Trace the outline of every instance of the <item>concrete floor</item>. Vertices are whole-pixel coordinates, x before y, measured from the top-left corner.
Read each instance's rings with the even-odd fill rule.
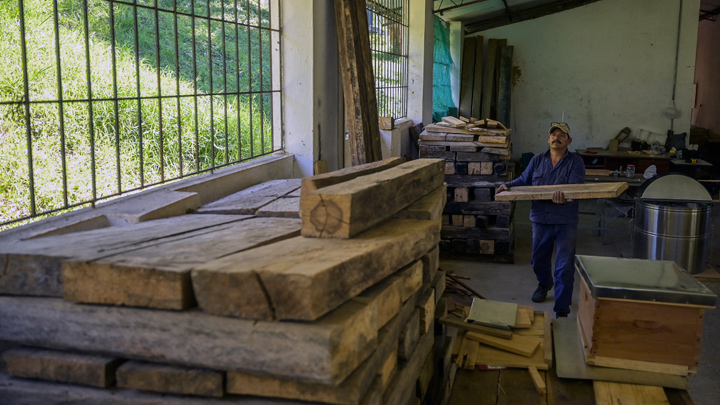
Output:
[[[552,312],[554,301],[551,292],[546,301],[538,304],[532,302],[530,298],[537,285],[530,263],[531,240],[531,224],[529,220],[529,202],[517,202],[515,214],[515,264],[501,264],[462,260],[441,260],[440,268],[471,278],[467,283],[486,298],[532,306],[537,310]],[[720,311],[716,309],[706,310],[704,325],[701,356],[697,376],[689,377],[689,393],[696,404],[716,404],[720,395]],[[617,218],[607,225],[614,229],[607,232],[606,245],[596,230],[582,228],[597,227],[596,216],[580,214],[577,254],[618,257],[631,257],[631,234],[632,224],[629,219]],[[713,208],[713,230],[709,246],[709,263],[716,269],[720,269],[720,205]],[[583,200],[581,204],[581,212],[595,212],[596,200]],[[576,275],[571,317],[575,316],[577,308],[578,277]],[[703,282],[716,294],[720,295],[720,282]]]

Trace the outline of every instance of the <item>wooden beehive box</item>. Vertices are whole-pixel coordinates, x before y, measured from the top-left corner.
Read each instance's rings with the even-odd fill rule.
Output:
[[[614,364],[619,367],[682,374],[692,373],[699,361],[704,313],[705,309],[714,307],[717,296],[672,261],[658,261],[577,255],[576,267],[581,277],[579,300],[578,321],[585,346],[586,360],[589,364],[602,365]],[[652,367],[659,364],[670,367]]]

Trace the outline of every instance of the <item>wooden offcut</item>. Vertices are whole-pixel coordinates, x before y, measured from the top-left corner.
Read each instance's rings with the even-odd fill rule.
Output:
[[[270,218],[252,218],[247,220],[224,224],[176,237],[162,238],[143,248],[133,247],[124,252],[109,255],[93,260],[67,260],[62,265],[65,300],[76,302],[121,305],[167,309],[186,309],[196,304],[192,289],[190,271],[195,267],[221,257],[266,245],[285,239],[298,236],[300,228],[300,219]]]
[[[543,396],[547,393],[547,387],[544,380],[543,376],[541,376],[537,368],[531,365],[528,369],[531,379],[538,393]]]
[[[463,127],[467,124],[465,122],[455,117],[449,116],[444,116],[446,117],[442,117],[442,121],[447,124],[454,127]]]
[[[375,173],[394,167],[403,163],[404,159],[397,157],[390,158],[360,165],[354,166],[326,173],[304,178],[301,181],[301,193],[306,194],[319,189],[355,179],[355,178]]]
[[[335,0],[334,2],[338,42],[340,66],[346,115],[346,124],[349,135],[349,140],[351,159],[353,166],[376,161],[382,159],[380,143],[379,122],[374,75],[371,56],[369,34],[365,0]]]
[[[37,348],[14,348],[2,354],[5,362],[7,373],[14,376],[98,387],[109,387],[115,382],[115,371],[123,360],[113,357],[85,354],[64,352]]]
[[[377,347],[377,325],[374,308],[350,301],[315,322],[266,322],[214,316],[197,311],[182,312],[94,305],[79,305],[52,298],[16,297],[0,296],[0,340],[42,347],[62,347],[67,349],[149,361],[161,360],[167,363],[220,370],[238,370],[257,373],[266,373],[300,380],[338,384],[354,371]]]
[[[231,255],[198,266],[192,270],[193,287],[198,304],[203,311],[219,315],[258,319],[276,319],[315,320],[406,265],[418,260],[439,242],[440,223],[436,221],[404,220],[390,220],[351,239],[326,239],[298,237],[284,240],[270,245]],[[419,277],[422,283],[422,267]]]
[[[117,369],[117,385],[121,388],[134,389],[164,393],[213,397],[222,397],[224,393],[224,373],[219,371],[179,366],[174,366],[147,362],[133,361],[128,361]]]
[[[512,187],[507,191],[500,192],[495,194],[495,201],[534,200],[552,200],[552,196],[555,191],[562,191],[566,199],[584,199],[607,198],[615,198],[628,188],[627,182],[609,182],[605,183],[569,184],[538,186],[522,186]]]
[[[430,191],[442,185],[444,178],[444,161],[439,159],[417,159],[389,169],[305,194],[301,197],[302,235],[308,237],[331,238],[349,238],[391,217],[399,211],[423,197]]]

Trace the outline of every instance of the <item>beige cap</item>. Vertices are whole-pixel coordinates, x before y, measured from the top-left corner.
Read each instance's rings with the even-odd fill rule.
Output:
[[[570,136],[570,131],[569,127],[567,123],[561,122],[552,122],[549,131],[549,133],[552,133],[555,128],[558,128],[569,136]]]

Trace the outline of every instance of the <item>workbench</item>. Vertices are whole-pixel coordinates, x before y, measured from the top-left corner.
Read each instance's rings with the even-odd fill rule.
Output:
[[[636,173],[642,175],[647,168],[652,165],[656,166],[658,175],[670,172],[670,162],[672,158],[667,154],[658,154],[656,155],[648,154],[643,151],[620,151],[614,152],[605,150],[585,149],[578,149],[576,152],[583,158],[586,168],[605,169],[613,171],[622,169],[623,171],[630,164],[635,165]]]

